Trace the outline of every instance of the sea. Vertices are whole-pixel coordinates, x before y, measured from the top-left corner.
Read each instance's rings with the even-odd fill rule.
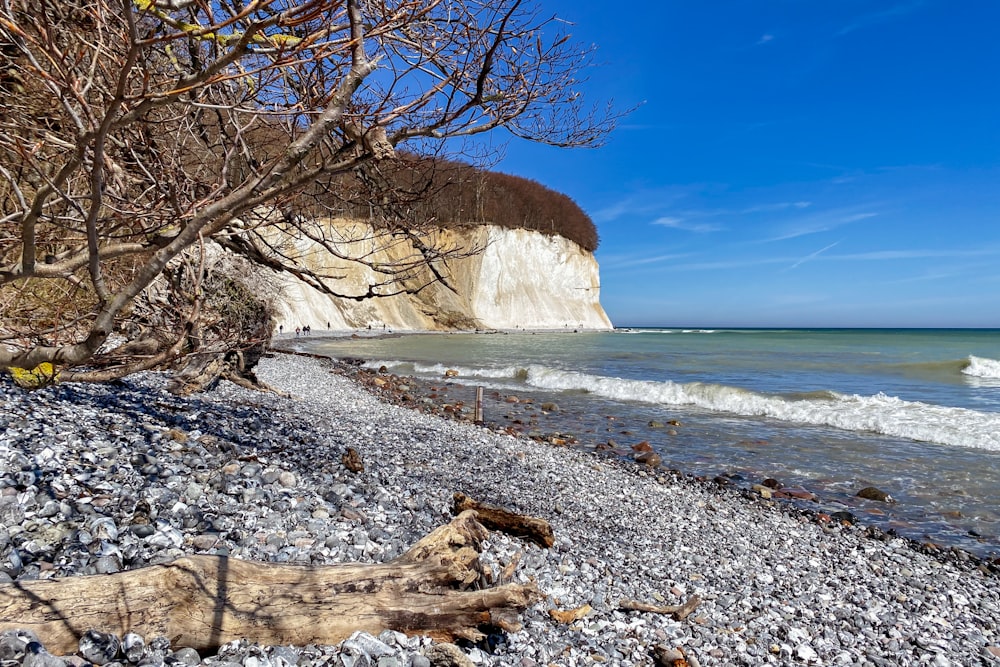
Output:
[[[665,467],[708,478],[721,477],[748,488],[768,478],[818,495],[817,512],[849,511],[863,523],[916,540],[965,551],[993,560],[1000,554],[1000,329],[760,329],[632,328],[597,332],[532,332],[448,333],[300,338],[294,346],[331,357],[362,359],[367,366],[439,383],[448,369],[458,373],[449,383],[483,387],[489,395],[558,405],[538,427],[576,437],[580,447],[596,448],[611,441],[620,451],[646,440],[661,456]],[[871,485],[891,495],[893,503],[859,499],[856,492]],[[488,404],[485,421],[511,420],[501,400]]]

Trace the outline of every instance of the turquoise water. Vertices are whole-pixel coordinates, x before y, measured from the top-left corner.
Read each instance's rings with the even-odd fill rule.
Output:
[[[400,374],[439,378],[447,368],[459,371],[459,382],[558,402],[562,410],[545,428],[572,433],[591,446],[611,438],[626,447],[634,441],[650,440],[668,466],[703,475],[726,474],[749,483],[769,476],[816,491],[831,501],[912,537],[959,545],[980,553],[1000,553],[998,503],[1000,499],[1000,330],[868,330],[636,329],[611,332],[514,334],[435,334],[382,338],[299,339],[298,344],[335,357],[357,357]],[[900,502],[893,505],[863,503],[852,495],[867,484],[884,489]],[[647,428],[649,420],[680,420],[675,434]]]

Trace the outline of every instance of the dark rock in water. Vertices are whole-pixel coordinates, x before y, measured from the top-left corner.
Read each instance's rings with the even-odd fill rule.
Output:
[[[79,644],[80,654],[87,660],[97,665],[103,665],[114,660],[118,653],[121,643],[117,636],[111,633],[105,633],[94,630],[88,630],[81,638]]]
[[[636,462],[644,464],[650,467],[654,467],[659,466],[662,462],[661,456],[652,451],[648,452],[642,452],[635,457]]]
[[[813,493],[805,489],[799,488],[783,488],[781,492],[790,498],[800,500],[813,501],[817,501],[818,497]]]
[[[762,485],[768,488],[773,489],[781,489],[783,485],[781,482],[773,478],[768,478],[762,481]]]
[[[866,487],[859,491],[855,496],[862,498],[882,502],[890,503],[894,502],[893,498],[887,493],[875,487]]]
[[[662,422],[654,420],[651,420],[648,424],[649,429],[650,428],[665,428],[665,424]]]
[[[550,402],[546,402],[541,404],[541,409],[546,412],[559,412],[559,407],[556,403]]]
[[[632,446],[633,451],[640,452],[652,452],[653,450],[651,444],[647,441],[642,441]]]

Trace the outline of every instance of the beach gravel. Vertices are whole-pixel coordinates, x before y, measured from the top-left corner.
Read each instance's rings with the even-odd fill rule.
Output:
[[[259,378],[287,396],[251,391],[224,382],[210,392],[185,399],[168,394],[164,375],[147,372],[105,385],[62,385],[28,393],[0,381],[0,581],[116,572],[193,553],[221,553],[250,560],[311,564],[387,561],[448,520],[454,492],[551,521],[557,541],[547,549],[493,532],[482,559],[497,574],[520,552],[515,582],[536,582],[547,598],[522,614],[523,630],[455,649],[390,631],[357,635],[337,646],[259,646],[242,640],[224,645],[216,655],[201,656],[158,637],[112,637],[95,628],[75,656],[49,656],[43,639],[24,632],[0,632],[0,664],[34,666],[203,664],[229,667],[487,665],[627,665],[686,664],[695,665],[1000,665],[1000,579],[981,563],[932,557],[891,536],[871,539],[860,526],[818,524],[795,510],[663,471],[501,434],[382,402],[317,358],[279,353],[260,362]],[[621,610],[623,600],[658,606],[678,605],[696,595],[701,603],[682,621],[669,614]],[[360,456],[364,470],[351,473],[341,461],[350,447]],[[577,611],[562,623],[548,613],[552,610]]]

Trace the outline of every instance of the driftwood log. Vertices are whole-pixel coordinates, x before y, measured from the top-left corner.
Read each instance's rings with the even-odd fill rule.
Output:
[[[684,621],[696,608],[700,604],[701,600],[697,595],[693,595],[685,602],[681,605],[660,606],[632,600],[621,600],[617,608],[624,611],[636,611],[670,615],[674,617],[676,621]]]
[[[546,520],[536,517],[512,512],[501,507],[477,501],[461,493],[453,493],[453,513],[457,515],[462,512],[471,510],[476,512],[480,521],[486,528],[503,532],[535,543],[544,548],[548,548],[554,545],[554,535],[551,526]]]
[[[517,631],[519,613],[542,597],[535,586],[510,584],[482,590],[469,588],[481,581],[480,546],[487,534],[473,512],[464,512],[448,524],[431,532],[400,557],[385,564],[351,564],[311,567],[250,562],[219,556],[191,556],[160,565],[112,574],[0,584],[0,631],[18,628],[35,630],[49,651],[56,654],[76,653],[80,637],[90,628],[122,635],[131,631],[147,637],[164,636],[175,646],[208,651],[239,637],[267,645],[336,644],[358,629],[377,634],[386,628],[412,634],[427,634],[441,641],[482,638],[487,627]]]

